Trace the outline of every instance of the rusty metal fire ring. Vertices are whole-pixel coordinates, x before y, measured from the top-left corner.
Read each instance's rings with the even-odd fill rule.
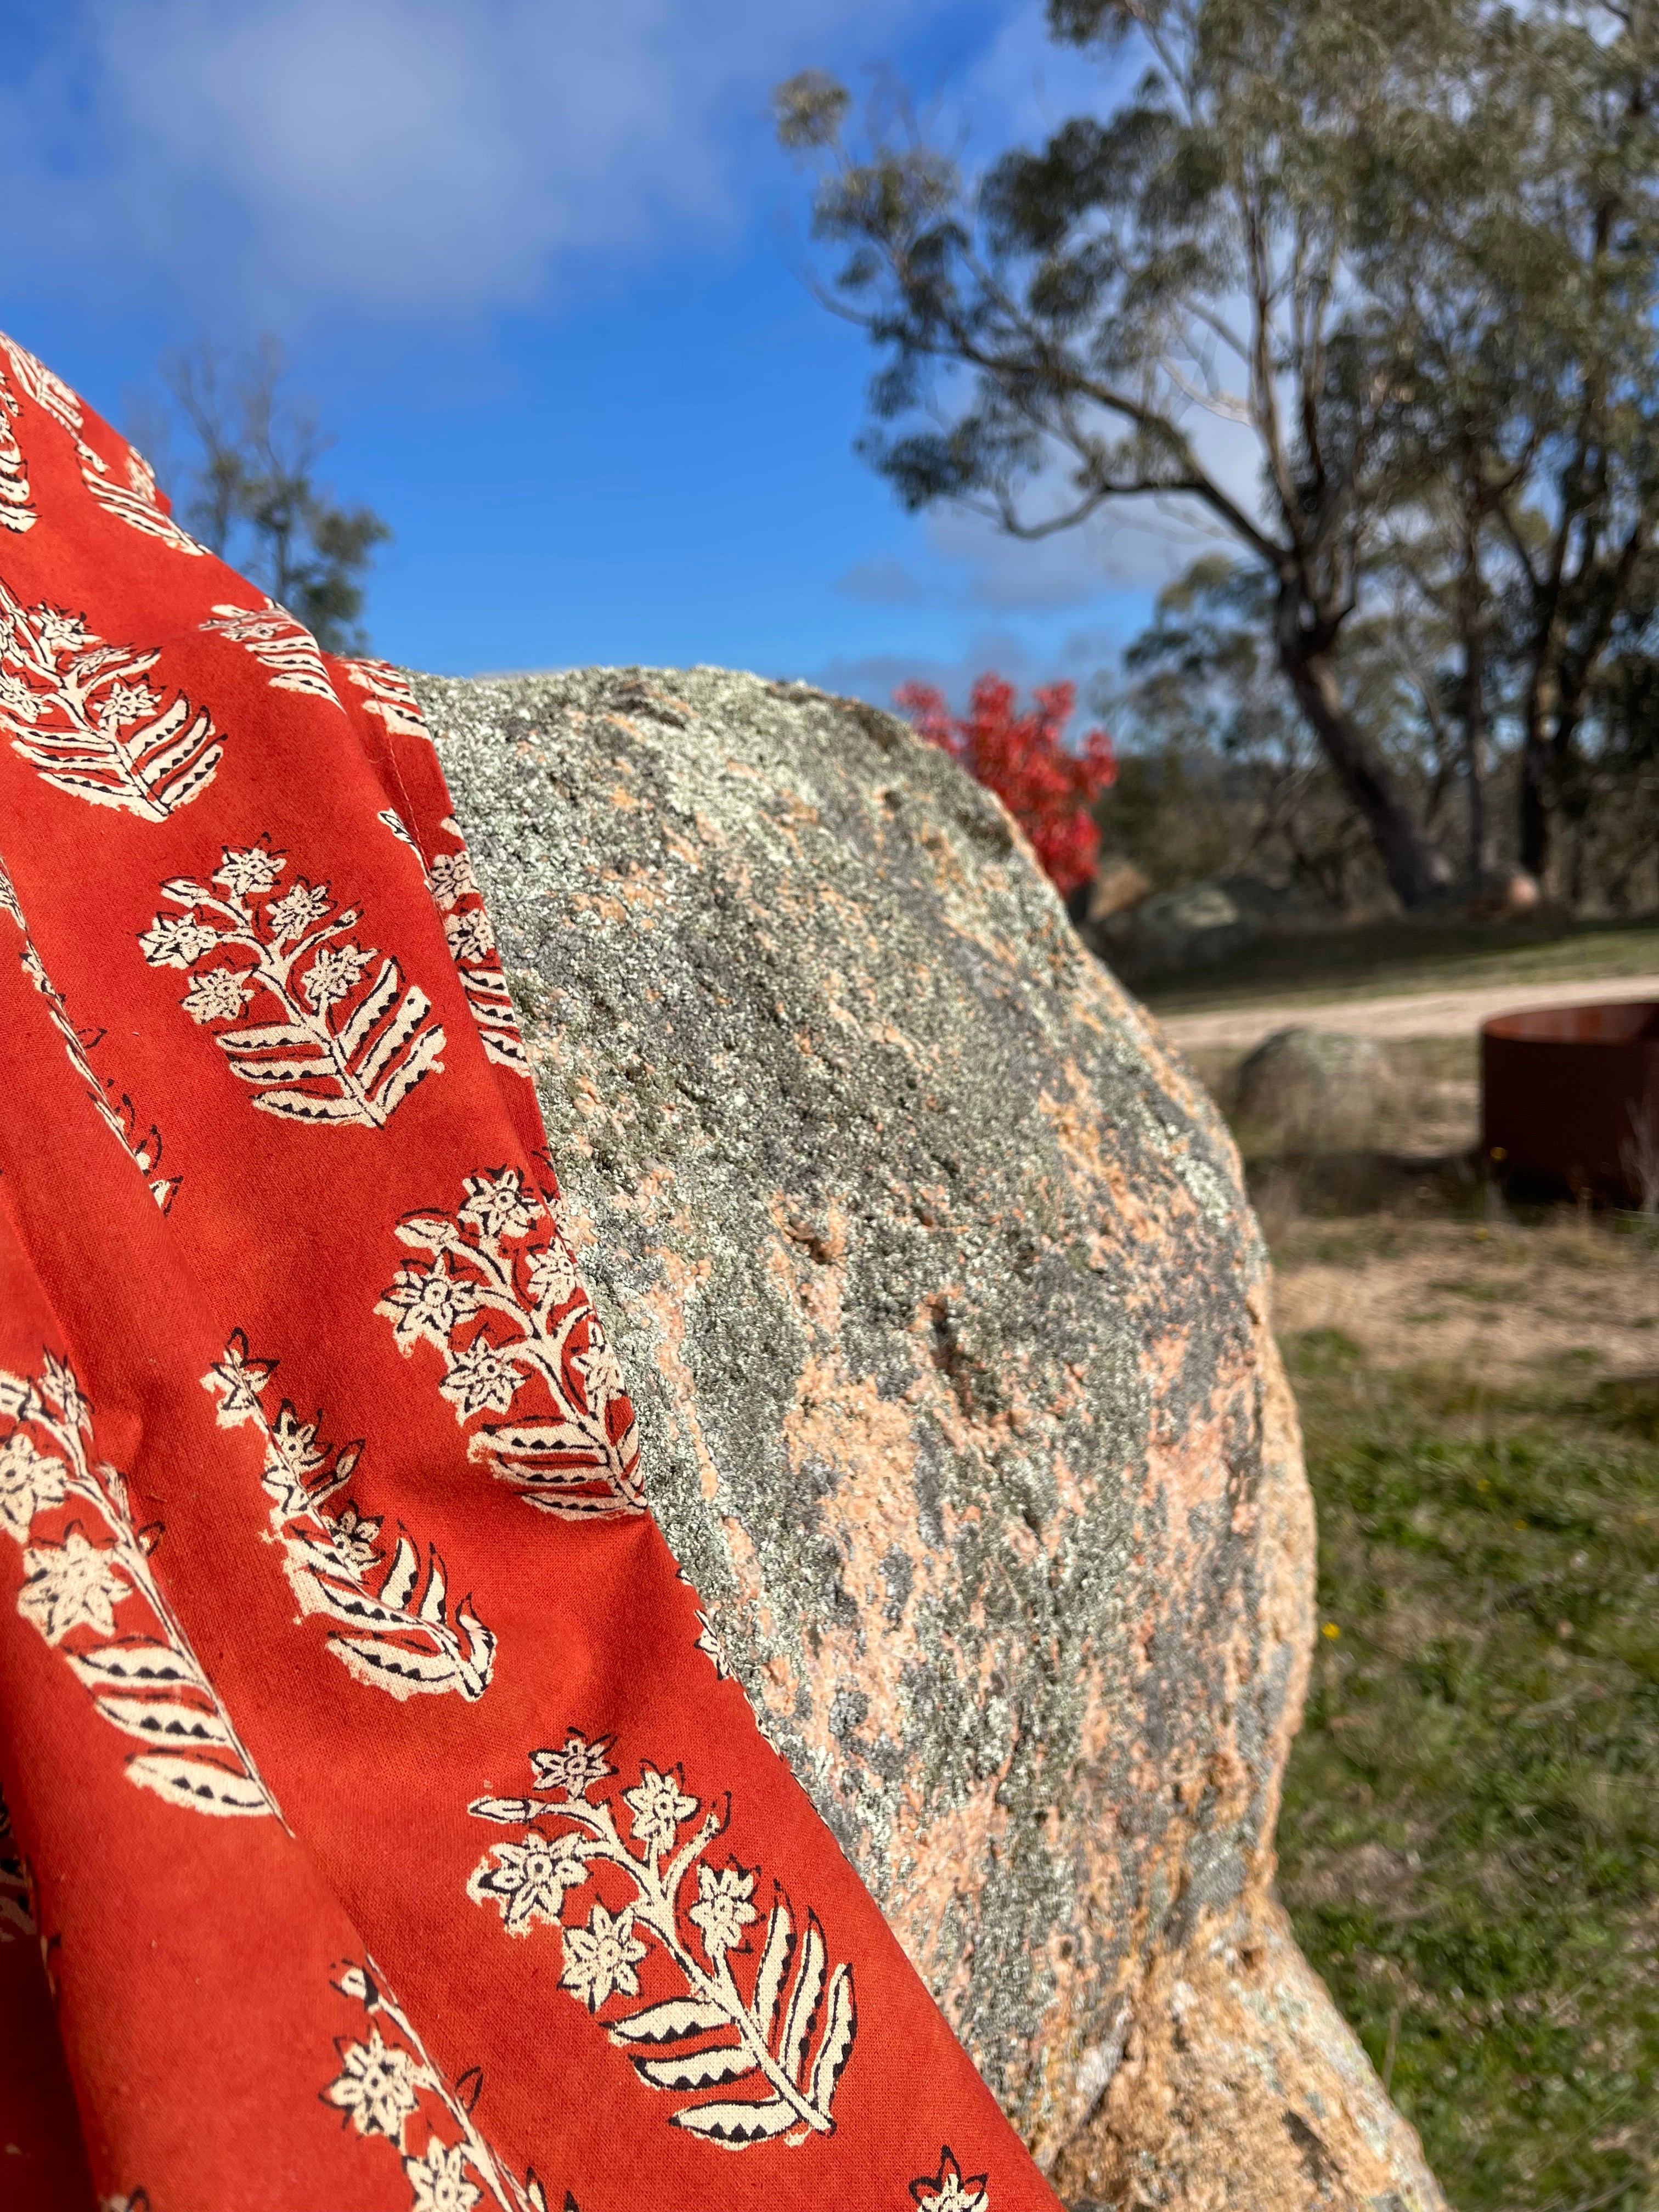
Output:
[[[1659,1000],[1578,1005],[1518,1012],[1492,1018],[1481,1027],[1483,1150],[1493,1172],[1507,1183],[1545,1194],[1584,1195],[1628,1206],[1659,1201]]]

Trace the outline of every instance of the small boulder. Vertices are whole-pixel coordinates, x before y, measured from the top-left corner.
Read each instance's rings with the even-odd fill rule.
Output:
[[[1264,938],[1295,934],[1330,925],[1335,915],[1299,887],[1244,873],[1199,879],[1177,889],[1158,891],[1103,915],[1091,905],[1085,933],[1092,947],[1121,976],[1137,983],[1209,965],[1243,951]]]
[[[1273,1136],[1291,1145],[1336,1149],[1357,1145],[1376,1135],[1380,1121],[1398,1102],[1399,1081],[1384,1050],[1372,1040],[1349,1033],[1296,1024],[1273,1033],[1251,1052],[1239,1068],[1234,1102],[1234,1121],[1243,1131]]]
[[[1086,911],[1087,921],[1095,925],[1133,909],[1153,893],[1152,881],[1133,862],[1121,859],[1103,860],[1090,885]]]

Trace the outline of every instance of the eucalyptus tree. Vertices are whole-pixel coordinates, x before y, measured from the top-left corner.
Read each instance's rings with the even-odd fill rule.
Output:
[[[820,157],[815,229],[850,248],[832,295],[884,351],[866,450],[909,506],[953,500],[984,507],[1011,533],[1043,537],[1124,501],[1171,501],[1233,540],[1271,583],[1273,647],[1279,668],[1406,906],[1421,906],[1447,890],[1454,871],[1341,692],[1338,640],[1358,605],[1380,520],[1396,501],[1395,394],[1352,314],[1362,143],[1406,131],[1460,32],[1455,0],[1049,0],[1052,34],[1111,62],[1131,42],[1147,64],[1133,89],[1107,113],[1066,120],[1040,149],[1007,152],[975,185],[950,155],[876,118],[867,141],[848,142],[849,95],[830,76],[810,71],[779,88],[776,112],[784,143]],[[1206,417],[1248,432],[1260,483],[1242,490],[1218,466]]]
[[[215,551],[234,560],[332,652],[362,651],[365,578],[375,546],[391,537],[390,527],[372,508],[339,505],[319,483],[318,471],[328,445],[310,401],[289,399],[283,390],[284,364],[278,343],[267,335],[238,360],[205,341],[172,356],[163,367],[164,382],[195,446],[185,515],[192,531]]]
[[[1046,536],[1127,500],[1169,502],[1228,538],[1264,584],[1275,662],[1405,906],[1444,896],[1461,872],[1425,812],[1425,779],[1404,775],[1344,683],[1342,641],[1381,591],[1417,590],[1429,629],[1456,637],[1455,678],[1425,688],[1431,735],[1449,717],[1461,731],[1471,872],[1486,857],[1485,774],[1494,719],[1525,726],[1522,853],[1541,868],[1553,790],[1631,566],[1653,527],[1646,459],[1653,321],[1646,218],[1645,22],[1594,0],[1048,0],[1051,33],[1113,65],[1127,56],[1144,64],[1130,90],[970,179],[957,161],[879,114],[854,144],[845,88],[814,71],[779,88],[779,135],[819,161],[815,229],[850,249],[827,295],[883,349],[864,449],[912,507],[946,500],[982,507],[1016,536]],[[1255,481],[1244,489],[1218,465],[1215,419],[1246,433]]]
[[[1659,49],[1650,10],[1590,0],[1480,11],[1457,75],[1430,86],[1412,132],[1367,148],[1358,259],[1363,318],[1400,398],[1390,428],[1401,495],[1389,526],[1391,556],[1455,637],[1455,710],[1463,732],[1472,865],[1485,856],[1484,773],[1489,730],[1498,722],[1514,728],[1521,752],[1516,848],[1523,866],[1547,876],[1555,818],[1572,800],[1576,750],[1598,697],[1598,673],[1648,575],[1659,510],[1659,152],[1654,96]]]

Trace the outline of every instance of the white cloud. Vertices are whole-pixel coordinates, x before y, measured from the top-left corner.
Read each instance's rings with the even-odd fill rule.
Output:
[[[397,311],[484,309],[537,298],[561,256],[614,254],[731,227],[741,215],[733,165],[762,131],[766,89],[790,68],[889,40],[939,0],[82,0],[57,16],[51,46],[27,78],[0,93],[0,175],[10,204],[39,210],[29,229],[40,258],[125,269],[131,277],[165,276],[174,290],[310,303],[341,297]],[[13,233],[9,258],[32,249]]]

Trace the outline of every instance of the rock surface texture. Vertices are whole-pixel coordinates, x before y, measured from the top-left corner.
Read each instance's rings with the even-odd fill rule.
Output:
[[[1314,1534],[1294,1414],[1269,1332],[1264,1259],[1229,1141],[1202,1092],[1150,1022],[1081,946],[998,804],[889,716],[805,689],[706,670],[601,671],[493,683],[416,678],[498,930],[587,1275],[637,1399],[653,1504],[751,1699],[1063,2197],[1074,2207],[1428,2212],[1443,2203],[1416,2144],[1292,1941],[1269,1891],[1277,1792],[1308,1665]]]

